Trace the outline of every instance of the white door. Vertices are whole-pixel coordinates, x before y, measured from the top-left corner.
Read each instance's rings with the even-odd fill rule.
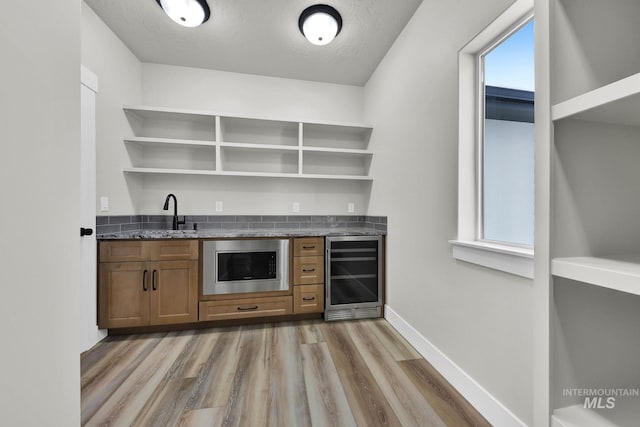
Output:
[[[97,247],[95,235],[96,201],[96,95],[98,89],[98,81],[96,75],[82,66],[81,71],[81,138],[80,161],[80,214],[81,254],[81,310],[80,341],[81,345],[80,352],[86,351],[105,336],[107,332],[98,330],[97,325],[97,290],[96,286],[97,258],[96,253]]]

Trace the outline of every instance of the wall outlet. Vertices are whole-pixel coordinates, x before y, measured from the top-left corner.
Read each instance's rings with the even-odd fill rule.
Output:
[[[216,201],[215,204],[215,211],[218,212],[222,212],[223,210],[223,202],[221,201]]]
[[[103,212],[109,211],[109,198],[104,196],[103,196],[101,197],[100,198],[100,210]]]
[[[292,207],[293,214],[294,213],[299,213],[300,211],[300,206],[299,202],[293,202]]]
[[[347,209],[348,213],[354,213],[355,211],[355,203],[353,202],[348,202]]]

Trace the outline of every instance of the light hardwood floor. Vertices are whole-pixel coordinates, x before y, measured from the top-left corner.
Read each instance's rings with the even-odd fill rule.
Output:
[[[330,323],[312,321],[277,323],[116,337],[110,337],[82,355],[82,424],[88,426],[301,426],[490,426],[384,319]]]

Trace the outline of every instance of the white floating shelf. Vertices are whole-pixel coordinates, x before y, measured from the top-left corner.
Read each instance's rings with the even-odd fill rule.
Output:
[[[300,147],[292,145],[289,146],[285,145],[267,144],[247,143],[221,142],[219,145],[224,148],[241,149],[255,149],[262,150],[285,151],[298,151]]]
[[[131,143],[148,146],[160,146],[164,145],[187,146],[201,146],[215,148],[215,141],[193,140],[177,139],[163,138],[141,137],[128,137],[124,138],[124,142]]]
[[[568,118],[604,123],[634,126],[640,126],[640,73],[631,76],[560,103],[553,105],[551,111],[552,120],[556,121]]]
[[[132,105],[124,105],[122,109],[126,112],[135,114],[143,118],[163,119],[176,119],[177,115],[191,116],[195,118],[200,117],[200,118],[213,119],[217,116],[222,118],[255,120],[276,122],[281,123],[301,123],[311,125],[348,128],[355,130],[370,130],[374,128],[372,124],[331,121],[308,121],[296,119],[266,117],[248,116],[210,111],[206,110],[200,110],[160,107]]]
[[[160,107],[136,106],[126,105],[122,107],[125,112],[130,113],[145,119],[164,119],[173,120],[180,119],[180,116],[187,116],[182,118],[190,120],[215,120],[216,115],[210,112],[197,110],[181,109]]]
[[[578,404],[557,409],[553,412],[552,421],[552,427],[609,427],[632,426],[638,425],[638,421],[640,418],[640,406],[636,404],[637,397],[616,397],[615,407],[610,409],[602,409],[598,411],[592,409],[584,408],[584,404]]]
[[[126,168],[122,171],[126,173],[147,174],[164,174],[187,175],[231,176],[260,177],[274,178],[313,179],[371,181],[374,179],[368,176],[348,175],[316,174],[279,173],[259,172],[227,171],[200,170],[186,169],[172,169],[150,168]]]
[[[156,168],[125,168],[123,171],[126,173],[151,174],[164,174],[187,175],[218,175],[217,171],[209,170],[185,169]]]
[[[339,148],[319,147],[303,147],[303,151],[308,152],[317,152],[326,153],[343,154],[366,155],[373,155],[373,152],[369,150],[355,149],[343,149]]]
[[[636,295],[640,295],[640,255],[635,254],[631,255],[619,256],[605,258],[599,257],[580,257],[558,258],[553,259],[551,263],[551,270],[553,275],[599,286]]]

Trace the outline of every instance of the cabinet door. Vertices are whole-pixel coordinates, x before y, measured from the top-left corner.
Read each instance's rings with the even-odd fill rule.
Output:
[[[313,284],[320,284],[324,283],[324,256],[311,256],[309,257],[294,257],[294,285]]]
[[[305,313],[320,313],[324,311],[324,286],[320,284],[316,285],[304,285],[294,286],[293,301],[293,310],[294,314]]]
[[[303,256],[324,256],[324,238],[320,237],[310,237],[306,238],[294,238],[294,257]]]
[[[146,261],[149,257],[149,245],[143,241],[116,241],[103,241],[99,242],[99,262],[116,262],[139,261]]]
[[[150,311],[150,325],[174,324],[194,322],[198,321],[198,261],[160,261],[150,263]]]
[[[101,263],[99,267],[98,294],[99,328],[113,328],[143,326],[149,324],[149,276],[150,272],[147,268],[147,264],[142,262],[126,262],[122,263]]]
[[[150,260],[154,261],[187,260],[198,260],[198,240],[193,240],[175,239],[173,240],[165,240],[146,242],[149,247]]]

